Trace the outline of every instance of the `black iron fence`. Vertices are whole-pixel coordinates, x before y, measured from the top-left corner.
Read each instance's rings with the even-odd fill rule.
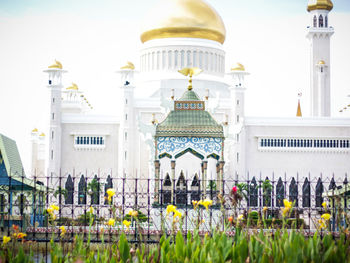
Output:
[[[214,228],[224,230],[230,216],[236,218],[240,215],[251,219],[251,228],[257,227],[258,218],[264,217],[269,227],[279,227],[282,217],[281,209],[284,205],[283,200],[287,199],[293,202],[294,208],[292,213],[288,215],[290,222],[289,227],[301,228],[311,232],[317,228],[317,220],[327,211],[332,214],[331,225],[333,231],[337,231],[340,227],[349,224],[346,219],[349,207],[350,189],[346,175],[334,175],[330,177],[306,175],[308,176],[290,175],[277,176],[273,174],[268,176],[262,174],[254,175],[247,174],[244,178],[202,181],[199,177],[182,176],[176,179],[166,178],[159,179],[114,177],[108,174],[99,176],[94,173],[90,176],[66,174],[58,177],[36,176],[29,178],[18,175],[10,177],[0,187],[0,227],[3,234],[11,235],[13,225],[18,225],[22,231],[27,233],[27,239],[48,242],[53,236],[56,241],[60,240],[61,226],[66,228],[65,240],[71,242],[76,234],[82,234],[85,239],[90,230],[92,242],[100,242],[102,234],[106,236],[105,241],[112,241],[121,231],[126,229],[122,222],[130,219],[129,210],[135,210],[139,213],[128,230],[131,242],[138,241],[141,233],[143,242],[158,242],[160,235],[172,229],[173,223],[166,215],[166,209],[169,204],[175,205],[182,214],[182,231],[192,230],[198,226],[198,217],[201,217],[200,232],[209,232]],[[214,201],[207,211],[204,207],[197,208],[201,211],[193,210],[193,201],[208,199]],[[59,209],[55,212],[55,221],[46,210],[53,204],[57,205]],[[107,189],[114,189],[115,193],[108,201]],[[112,218],[116,220],[112,226],[107,223]]]

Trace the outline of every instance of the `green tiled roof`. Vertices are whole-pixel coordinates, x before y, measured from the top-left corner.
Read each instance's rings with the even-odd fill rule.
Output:
[[[0,135],[0,150],[2,154],[5,164],[6,170],[9,176],[10,175],[17,175],[22,176],[23,171],[24,171],[22,163],[18,149],[15,141],[1,134]]]
[[[200,101],[200,99],[196,93],[192,90],[187,90],[183,95],[178,101]]]
[[[165,120],[157,126],[156,131],[156,136],[194,136],[217,137],[224,137],[223,127],[217,123],[214,119],[207,111],[195,110],[180,110],[176,111],[171,111]]]

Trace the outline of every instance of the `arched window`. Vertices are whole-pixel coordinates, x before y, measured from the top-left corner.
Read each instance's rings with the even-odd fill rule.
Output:
[[[74,184],[70,174],[69,173],[67,180],[65,184],[65,188],[67,193],[65,199],[65,204],[73,204],[74,187]]]
[[[294,207],[298,207],[298,186],[294,178],[295,177],[293,177],[290,184],[289,189],[289,196],[290,201],[294,202],[295,201]]]
[[[313,27],[317,27],[317,19],[316,14],[313,18]]]
[[[328,27],[328,16],[325,16],[325,27]]]
[[[112,179],[110,175],[109,174],[106,180],[105,189],[105,199],[104,204],[109,204],[108,199],[108,197],[107,190],[113,188],[113,184]],[[111,203],[113,203],[113,198],[112,196]]]
[[[262,186],[263,188],[263,205],[266,206],[271,206],[271,201],[272,187],[271,183],[268,177],[266,177],[265,181],[264,181]]]
[[[186,183],[183,172],[181,170],[181,173],[176,185],[176,204],[186,204],[187,202],[187,198]]]
[[[285,197],[285,188],[283,183],[281,177],[280,177],[277,183],[276,190],[276,206],[278,207],[282,207],[283,205],[283,201]]]
[[[86,198],[87,186],[86,179],[85,181],[84,175],[82,175],[79,182],[78,187],[78,204],[86,204]]]
[[[249,186],[249,205],[254,207],[258,206],[258,190],[256,180],[254,176]]]
[[[178,67],[178,54],[179,54],[178,50],[175,50],[174,53],[174,66],[176,70]]]
[[[98,205],[100,202],[100,182],[98,177],[97,179],[97,175],[95,175],[93,180],[88,184],[89,188],[89,192],[90,191],[92,192],[91,197],[91,205]]]
[[[191,201],[195,200],[196,201],[200,200],[200,185],[197,174],[196,173],[191,184]]]
[[[171,185],[172,185],[170,177],[168,173],[167,172],[165,179],[163,183],[162,196],[162,203],[166,204],[171,203]]]
[[[323,199],[322,195],[324,190],[323,184],[321,180],[321,178],[319,178],[317,182],[315,191],[316,193],[316,207],[322,207]]]
[[[311,190],[310,183],[307,178],[306,177],[302,188],[302,203],[303,207],[310,207],[311,205]]]
[[[323,21],[323,17],[321,14],[319,17],[319,27],[323,27],[324,25]]]

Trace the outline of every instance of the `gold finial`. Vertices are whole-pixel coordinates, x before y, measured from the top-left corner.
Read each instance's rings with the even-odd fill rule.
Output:
[[[298,117],[302,117],[302,115],[300,103],[300,98],[302,95],[302,93],[299,93],[298,96],[299,97],[298,100],[297,114],[295,115]]]
[[[189,82],[188,90],[192,90],[192,76],[194,76],[200,74],[203,70],[197,67],[194,67],[190,68],[184,68],[180,70],[177,71],[185,76],[189,76],[190,77]]]
[[[68,87],[67,90],[78,90],[78,88],[77,84],[73,83],[72,82],[72,86]]]
[[[236,66],[232,68],[231,67],[231,71],[245,71],[245,69],[244,65],[240,63],[236,63]]]
[[[62,69],[63,67],[61,63],[59,61],[55,60],[55,64],[50,65],[48,68],[53,68]]]
[[[124,66],[120,68],[122,69],[127,69],[134,70],[135,68],[134,64],[133,63],[129,61],[130,62],[126,62],[128,63]]]
[[[174,100],[174,89],[171,89],[171,99]]]

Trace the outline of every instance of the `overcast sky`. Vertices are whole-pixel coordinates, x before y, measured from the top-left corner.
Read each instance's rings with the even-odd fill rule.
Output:
[[[148,10],[160,0],[131,0],[127,1],[111,0],[0,0],[0,132],[17,141],[26,171],[30,170],[30,132],[34,127],[47,134],[49,119],[49,93],[46,87],[48,77],[42,71],[56,59],[62,62],[64,69],[69,71],[64,78],[65,87],[74,81],[84,93],[96,112],[110,115],[117,114],[118,76],[114,73],[127,61],[133,61],[138,68],[138,53],[142,45],[139,39],[142,20]],[[224,45],[226,52],[226,67],[227,71],[236,62],[242,62],[251,74],[247,81],[246,104],[246,112],[248,116],[296,116],[297,94],[303,92],[302,109],[304,117],[309,114],[309,43],[305,36],[309,20],[306,0],[251,0],[247,1],[229,0],[207,0],[218,12],[222,17],[226,27],[227,35]],[[341,117],[339,109],[350,103],[350,57],[350,0],[334,0],[334,6],[328,23],[336,29],[331,41],[331,65],[332,111],[333,116]]]

